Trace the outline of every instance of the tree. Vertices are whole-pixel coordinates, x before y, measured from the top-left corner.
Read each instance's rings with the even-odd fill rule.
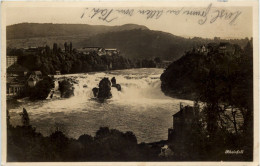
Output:
[[[6,115],[7,113],[6,117],[7,123],[7,128],[10,128],[11,125],[10,120],[10,116],[9,111],[10,110],[6,109]]]
[[[92,136],[85,134],[81,135],[78,139],[78,141],[85,145],[88,144],[93,143],[94,140]]]
[[[51,146],[51,150],[55,153],[61,157],[65,155],[64,151],[67,149],[69,143],[69,139],[65,136],[63,132],[59,131],[56,131],[49,136]]]
[[[47,45],[45,47],[46,54],[49,55],[51,51],[50,47]]]
[[[53,53],[56,54],[58,53],[58,47],[57,43],[54,43],[53,46]]]
[[[71,72],[74,73],[81,73],[82,72],[81,68],[82,70],[82,62],[79,60],[75,60],[71,68]]]
[[[72,42],[70,42],[69,51],[71,54],[72,52],[73,49],[72,48]]]
[[[58,51],[58,53],[62,53],[62,50],[59,46],[58,49],[57,53]]]
[[[22,120],[21,118],[23,126],[29,126],[30,124],[30,120],[26,109],[24,108],[23,107],[23,112],[19,115],[22,116]]]
[[[100,139],[106,137],[108,135],[109,135],[110,132],[108,127],[100,127],[98,131],[96,131],[95,139]]]
[[[66,52],[68,52],[68,45],[66,41],[64,44],[65,53]]]
[[[124,135],[124,136],[126,139],[127,140],[133,143],[137,144],[137,139],[134,133],[130,131],[127,131]]]
[[[160,58],[158,57],[157,57],[153,60],[157,63],[161,63],[162,62]]]

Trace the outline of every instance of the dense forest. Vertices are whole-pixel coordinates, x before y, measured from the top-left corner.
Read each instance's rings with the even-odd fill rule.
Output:
[[[131,60],[123,57],[118,54],[108,55],[98,55],[98,53],[94,51],[90,52],[86,54],[79,52],[75,49],[70,48],[69,44],[65,47],[69,47],[68,50],[62,51],[60,47],[59,48],[55,42],[52,49],[48,46],[44,47],[45,52],[35,52],[24,55],[24,51],[21,49],[7,49],[8,54],[13,55],[18,55],[18,64],[32,71],[39,70],[45,75],[51,74],[55,74],[56,71],[60,71],[61,74],[90,72],[111,70],[132,68],[147,67],[147,68],[152,67],[156,67],[155,60],[151,59]]]
[[[192,130],[187,133],[185,141],[182,142],[183,148],[181,152],[183,156],[178,156],[185,160],[201,160],[210,159],[216,162],[220,157],[224,160],[227,158],[237,160],[252,160],[253,154],[253,52],[252,43],[249,41],[245,48],[227,43],[207,45],[208,51],[198,51],[195,49],[189,51],[180,59],[172,63],[164,72],[161,76],[162,83],[161,88],[164,93],[169,96],[189,99],[193,99],[200,107],[201,111],[198,119],[194,122]],[[243,150],[243,154],[234,156],[225,154],[226,149],[239,150]],[[241,114],[242,118],[240,125],[236,115]],[[230,131],[227,125],[230,122],[233,127]],[[193,149],[187,153],[183,149]]]

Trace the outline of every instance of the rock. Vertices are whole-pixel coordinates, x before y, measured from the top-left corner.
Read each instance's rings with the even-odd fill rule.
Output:
[[[111,86],[117,88],[118,91],[121,91],[121,85],[120,84],[116,84]]]
[[[116,84],[116,78],[114,76],[111,80],[112,86],[113,87],[117,88],[118,91],[121,91],[121,85],[120,84]]]
[[[83,88],[87,88],[88,87],[85,83],[83,86]]]
[[[97,87],[93,88],[92,90],[94,97],[97,97],[99,90],[99,88],[95,88]]]
[[[111,80],[112,86],[116,85],[116,80],[114,76]]]
[[[53,98],[54,92],[53,90],[50,96],[51,100]]]
[[[36,83],[35,87],[31,88],[28,89],[28,91],[30,99],[35,100],[44,100],[49,96],[49,92],[50,94],[52,87],[53,89],[55,85],[53,79],[50,77],[47,76],[42,79],[44,80],[40,80],[40,81]]]
[[[59,90],[61,93],[61,97],[64,98],[68,98],[72,96],[74,96],[74,88],[72,82],[71,84],[69,80],[65,80],[57,82],[59,83]]]
[[[109,79],[107,78],[103,78],[99,83],[99,89],[98,93],[97,98],[101,100],[108,99],[112,97],[111,90],[111,83]]]

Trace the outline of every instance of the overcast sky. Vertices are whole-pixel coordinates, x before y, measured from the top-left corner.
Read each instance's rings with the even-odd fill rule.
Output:
[[[196,37],[212,38],[216,36],[223,38],[239,38],[252,37],[252,10],[250,7],[228,8],[217,8],[208,4],[206,6],[198,8],[185,7],[165,8],[128,8],[134,10],[132,16],[120,14],[115,10],[120,9],[127,9],[125,8],[106,8],[109,10],[102,12],[108,14],[113,9],[106,19],[100,19],[106,17],[101,15],[101,11],[98,12],[96,7],[96,16],[92,6],[87,9],[83,7],[13,7],[7,8],[6,17],[6,24],[9,25],[26,22],[33,23],[61,23],[74,24],[78,23],[82,24],[101,25],[121,25],[130,23],[143,25],[152,30],[158,30],[171,33],[175,35],[186,37]],[[146,9],[159,11],[163,10],[163,13],[157,12],[153,18],[147,19],[147,15],[138,13],[140,9]],[[192,15],[188,15],[186,11],[199,11],[202,16]],[[175,13],[169,14],[168,10],[173,10],[177,13],[180,9],[180,14]],[[199,24],[200,19],[205,22],[203,25]],[[223,17],[221,18],[216,16],[220,15],[222,10]],[[231,16],[229,18],[224,16]],[[160,18],[156,18],[157,15]]]

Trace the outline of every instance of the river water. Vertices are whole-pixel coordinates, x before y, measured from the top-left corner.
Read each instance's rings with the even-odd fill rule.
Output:
[[[136,135],[138,142],[153,142],[167,139],[168,132],[168,128],[172,127],[172,115],[178,111],[180,102],[184,105],[188,104],[192,105],[192,101],[177,99],[165,96],[160,89],[161,82],[160,79],[163,69],[131,69],[127,70],[120,70],[105,72],[79,74],[63,75],[55,76],[55,93],[53,99],[47,98],[46,100],[33,102],[27,99],[17,100],[20,104],[17,108],[9,110],[11,124],[15,126],[21,124],[21,118],[19,114],[22,112],[22,108],[26,108],[29,115],[31,124],[36,127],[36,131],[41,132],[45,137],[56,129],[62,130],[67,136],[77,138],[83,134],[88,134],[94,136],[99,127],[105,126],[122,131],[132,131]],[[112,98],[103,103],[100,103],[93,99],[92,88],[97,87],[99,82],[103,77],[116,78],[118,84],[122,86],[122,91],[117,91],[117,89],[112,87]],[[58,87],[58,80],[62,79],[65,77],[75,79],[75,96],[67,99],[60,98]]]

